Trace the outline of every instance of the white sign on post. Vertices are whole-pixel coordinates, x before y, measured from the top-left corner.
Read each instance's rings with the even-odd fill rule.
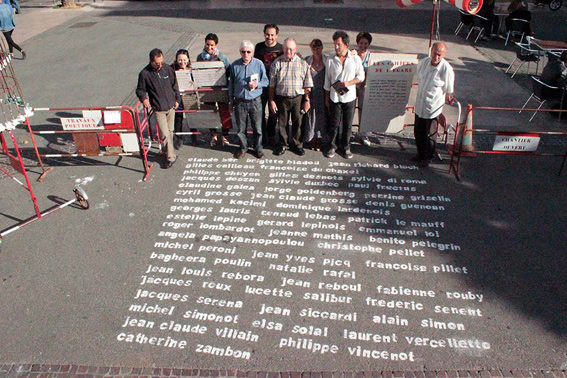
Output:
[[[190,70],[184,70],[182,71],[180,70],[175,72],[178,83],[179,89],[180,92],[184,92],[192,90],[196,89],[195,88],[195,84],[193,81],[192,75],[192,71]]]
[[[196,62],[192,63],[192,71],[193,79],[197,87],[226,86],[227,84],[226,72],[223,61],[214,61],[210,62],[208,61],[206,62]]]
[[[535,152],[537,149],[539,144],[540,138],[538,134],[529,134],[507,133],[499,133],[496,137],[493,147],[493,151],[514,152]]]
[[[397,133],[402,131],[414,74],[417,70],[418,59],[416,54],[371,53],[366,78],[366,84],[364,106],[362,113],[360,129],[364,132]]]

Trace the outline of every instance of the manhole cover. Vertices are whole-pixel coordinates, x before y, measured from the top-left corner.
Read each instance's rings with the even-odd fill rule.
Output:
[[[96,24],[96,22],[81,22],[79,23],[73,24],[73,25],[68,28],[87,28],[92,26]]]

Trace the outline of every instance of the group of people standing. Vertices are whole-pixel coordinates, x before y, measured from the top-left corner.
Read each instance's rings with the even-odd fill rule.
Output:
[[[230,63],[227,57],[218,50],[218,36],[209,33],[205,38],[205,48],[196,60],[211,61],[222,61],[227,71],[229,104],[224,104],[225,110],[219,108],[223,132],[222,140],[232,127],[230,114],[234,113],[240,149],[234,155],[237,160],[245,156],[249,150],[247,132],[248,125],[252,130],[253,155],[260,159],[264,157],[263,149],[264,145],[271,145],[275,156],[283,155],[288,150],[300,156],[305,154],[304,148],[313,148],[322,151],[325,157],[332,158],[338,153],[348,160],[353,157],[350,146],[353,121],[358,98],[359,118],[363,107],[366,72],[370,59],[369,47],[373,37],[367,32],[358,33],[356,40],[358,49],[349,49],[350,37],[345,31],[336,31],[332,36],[335,53],[329,56],[323,55],[323,44],[320,39],[313,39],[310,44],[312,54],[304,59],[297,53],[297,44],[294,38],[286,38],[282,44],[278,42],[279,28],[273,23],[264,26],[264,41],[255,45],[248,40],[242,41],[239,47],[240,58]],[[174,70],[190,70],[190,58],[187,50],[178,50],[173,67],[163,64],[163,54],[158,48],[150,51],[150,63],[140,72],[136,94],[145,107],[154,111],[167,157],[165,168],[170,168],[177,159],[175,151],[181,144],[172,137],[173,131],[181,132],[182,113],[175,114],[175,109],[183,109]],[[428,96],[423,103],[425,118],[431,115],[433,120],[440,113],[439,100],[433,105],[437,107],[432,113],[428,107],[432,95],[439,97],[441,92],[441,108],[447,94],[452,93],[452,69],[443,59],[446,49],[444,44],[435,44],[432,49],[432,55],[435,59],[430,65],[433,69],[426,72],[431,92],[425,92],[420,96]],[[419,123],[416,115],[416,127],[424,132],[415,131],[418,148],[417,162],[428,161],[432,158],[430,133],[424,130],[431,128],[431,123]],[[361,134],[361,143],[369,144],[367,137]],[[442,80],[448,82],[441,88],[437,88]],[[218,137],[213,131],[214,141]]]
[[[356,86],[364,82],[365,74],[361,59],[356,52],[351,52],[348,48],[350,42],[348,34],[343,31],[336,31],[333,36],[335,55],[328,57],[323,54],[323,42],[319,39],[313,39],[310,44],[312,54],[304,59],[297,53],[297,44],[294,38],[286,38],[282,44],[278,42],[279,28],[273,23],[264,26],[264,41],[254,45],[248,40],[242,41],[239,49],[241,58],[232,63],[230,70],[229,91],[229,101],[234,111],[241,147],[234,157],[241,158],[248,152],[246,132],[249,121],[253,133],[255,157],[263,158],[263,145],[272,145],[276,156],[282,155],[288,150],[300,156],[305,154],[304,147],[322,149],[326,157],[333,158],[336,150],[346,158],[351,158],[350,143],[357,93]]]
[[[368,48],[372,39],[369,33],[361,32],[357,38],[361,49],[349,51],[350,38],[345,31],[336,31],[333,36],[335,54],[329,58],[323,54],[323,44],[320,39],[314,39],[310,44],[312,54],[304,59],[297,53],[297,42],[292,38],[288,38],[282,43],[278,43],[279,27],[273,23],[264,26],[264,41],[254,45],[249,40],[242,41],[239,47],[241,58],[231,63],[225,55],[218,50],[218,37],[212,33],[205,36],[205,48],[196,61],[223,61],[227,73],[229,100],[226,110],[220,109],[223,133],[222,140],[232,127],[230,114],[234,112],[240,147],[234,156],[241,159],[248,151],[247,126],[251,127],[253,135],[253,154],[260,159],[264,156],[263,147],[267,145],[273,146],[275,155],[282,155],[288,150],[302,157],[305,153],[304,146],[322,151],[329,159],[337,152],[351,159],[350,143],[357,96],[359,96],[359,111],[361,110],[365,72],[370,54]],[[164,68],[162,51],[155,49],[150,53],[150,63],[140,72],[136,94],[145,107],[154,111],[167,156],[166,168],[172,167],[176,159],[175,149],[181,148],[182,140],[173,136],[173,132],[182,132],[182,113],[174,113],[183,108],[174,71],[192,69],[188,51],[183,49],[178,51],[173,66]],[[212,130],[212,140],[217,141],[217,134]]]

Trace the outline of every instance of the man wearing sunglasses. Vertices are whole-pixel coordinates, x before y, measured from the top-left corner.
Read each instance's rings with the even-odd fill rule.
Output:
[[[238,135],[240,142],[240,150],[235,154],[235,158],[239,159],[245,156],[248,149],[248,145],[246,132],[247,122],[247,118],[249,118],[253,133],[255,153],[255,155],[259,160],[264,156],[262,142],[262,104],[261,97],[263,88],[268,86],[269,82],[264,65],[260,60],[253,58],[254,50],[253,44],[249,40],[244,40],[240,46],[240,52],[241,58],[233,62],[230,67],[229,96],[230,105],[233,107],[236,121],[238,128]]]
[[[163,148],[166,152],[167,160],[164,166],[165,169],[171,168],[177,159],[174,148],[172,137],[174,128],[175,116],[175,110],[181,101],[178,85],[175,73],[173,69],[170,65],[164,63],[164,57],[162,51],[156,48],[150,51],[149,56],[150,62],[139,74],[136,94],[140,101],[147,110],[153,110],[154,112],[160,135]]]

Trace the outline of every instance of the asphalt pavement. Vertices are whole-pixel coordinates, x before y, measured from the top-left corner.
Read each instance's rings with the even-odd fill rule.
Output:
[[[310,149],[304,158],[289,153],[276,157],[231,159],[238,146],[184,146],[174,167],[166,171],[154,145],[148,158],[154,167],[145,182],[142,161],[136,157],[56,157],[43,160],[53,170],[39,183],[29,134],[21,127],[14,134],[30,166],[28,172],[39,209],[43,211],[73,198],[73,188],[79,184],[89,196],[90,208],[86,211],[73,204],[4,236],[0,256],[0,377],[188,376],[311,377],[565,377],[567,365],[567,300],[565,244],[566,172],[558,176],[562,156],[520,156],[483,154],[461,160],[461,182],[448,172],[450,156],[441,148],[441,158],[423,170],[408,160],[415,151],[410,129],[400,135],[374,136],[370,147],[353,143],[354,160],[329,159]],[[16,16],[15,41],[22,44],[29,58],[12,62],[27,102],[34,108],[67,108],[53,111],[38,110],[30,120],[32,128],[52,130],[62,117],[79,116],[78,107],[135,106],[134,86],[151,48],[160,47],[170,62],[176,49],[187,47],[193,60],[201,50],[205,34],[215,31],[220,39],[219,49],[235,61],[241,40],[261,41],[263,24],[275,21],[280,27],[280,39],[295,37],[301,55],[309,55],[308,43],[315,37],[323,40],[325,53],[332,53],[331,33],[344,28],[353,38],[360,29],[372,33],[371,51],[427,55],[432,3],[426,2],[401,10],[391,1],[350,0],[330,2],[300,1],[93,1],[78,9],[53,9],[52,1],[22,0],[22,13]],[[447,58],[456,71],[456,97],[463,106],[520,108],[530,94],[527,66],[513,80],[503,72],[515,54],[501,39],[473,44],[452,33],[460,17],[455,7],[441,2],[440,37],[448,46]],[[540,139],[552,155],[565,154],[565,124],[542,112],[529,123],[530,112],[478,109],[472,118],[475,129],[499,132],[558,132]],[[8,229],[34,215],[28,192],[5,175],[1,181],[0,230]],[[539,7],[533,11],[533,28],[539,38],[561,40],[566,35],[564,10],[555,13]],[[40,150],[60,154],[73,149],[73,142],[61,134],[35,136]],[[491,132],[473,134],[477,149],[491,143]],[[456,107],[445,107],[449,123],[457,123]]]

